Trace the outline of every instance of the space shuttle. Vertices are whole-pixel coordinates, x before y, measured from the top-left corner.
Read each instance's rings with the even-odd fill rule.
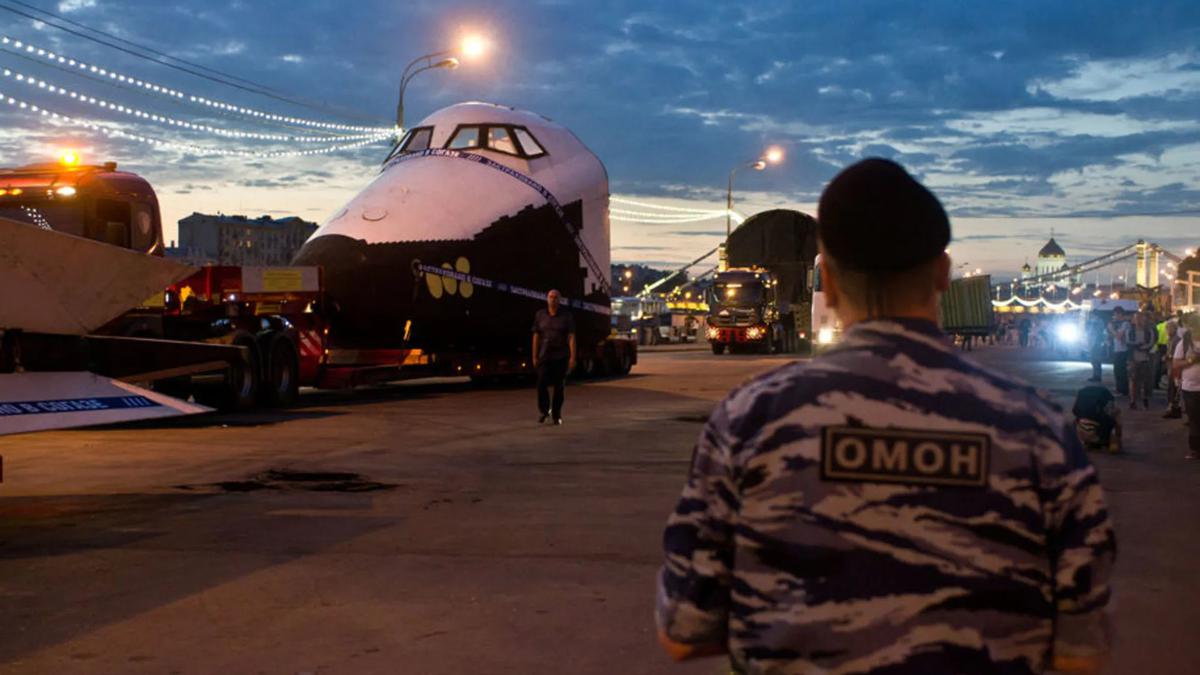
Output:
[[[541,115],[491,103],[467,102],[440,109],[406,131],[371,182],[320,226],[298,253],[292,264],[322,266],[330,304],[331,340],[340,347],[364,349],[395,347],[477,355],[528,353],[532,316],[551,288],[559,290],[576,319],[581,355],[601,345],[610,332],[610,247],[607,174],[600,160],[568,129]]]

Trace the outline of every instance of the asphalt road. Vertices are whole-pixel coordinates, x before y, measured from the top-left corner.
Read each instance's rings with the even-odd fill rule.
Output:
[[[674,667],[659,653],[653,636],[652,606],[662,524],[678,493],[699,425],[716,400],[742,380],[781,363],[781,357],[723,356],[692,350],[645,354],[631,377],[571,386],[563,428],[538,426],[531,389],[473,387],[461,382],[414,383],[353,392],[309,393],[294,410],[0,438],[6,473],[0,488],[0,673],[681,673],[723,673],[719,660]],[[1185,431],[1180,423],[1137,412],[1129,418],[1127,455],[1097,457],[1121,539],[1116,608],[1118,637],[1111,673],[1176,674],[1200,671],[1200,646],[1192,637],[1200,619],[1196,521],[1200,508],[1200,466],[1184,462]],[[1051,362],[997,347],[977,354],[1066,397],[1086,378],[1086,365]]]

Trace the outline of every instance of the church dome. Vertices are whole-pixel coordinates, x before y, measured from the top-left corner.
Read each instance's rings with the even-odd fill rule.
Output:
[[[1024,272],[1030,272],[1032,271],[1032,267],[1027,263],[1026,263],[1022,266],[1021,270]]]
[[[1065,258],[1066,256],[1065,252],[1053,237],[1052,237],[1043,248],[1039,251],[1038,256],[1040,258],[1045,258],[1056,257]]]

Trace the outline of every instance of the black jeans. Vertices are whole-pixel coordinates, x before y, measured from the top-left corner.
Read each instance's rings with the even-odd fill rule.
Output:
[[[1188,418],[1189,434],[1189,449],[1192,453],[1200,454],[1200,391],[1182,391],[1181,395]]]
[[[564,400],[564,389],[569,367],[569,359],[541,359],[537,368],[537,391],[539,412],[543,415],[550,414],[554,420],[561,419]],[[553,397],[552,402],[549,389],[553,386]]]
[[[1117,392],[1122,395],[1128,395],[1130,383],[1128,367],[1129,361],[1129,353],[1127,352],[1113,352],[1113,359],[1115,386]]]

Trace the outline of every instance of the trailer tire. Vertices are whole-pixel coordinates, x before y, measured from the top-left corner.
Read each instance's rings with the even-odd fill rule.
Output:
[[[193,394],[197,403],[225,412],[234,411],[247,411],[253,409],[257,403],[258,390],[260,382],[260,362],[259,353],[253,339],[249,335],[234,340],[233,345],[248,347],[248,356],[246,361],[228,369],[223,380],[215,384],[198,384],[193,387]]]
[[[263,371],[264,376],[260,388],[264,405],[271,407],[287,407],[293,405],[298,398],[299,380],[299,367],[297,353],[290,339],[283,334],[275,333],[269,341]]]
[[[614,354],[614,362],[613,373],[617,376],[623,376],[627,375],[631,372],[633,363],[632,357],[627,350],[621,349]]]
[[[720,355],[724,354],[726,349],[726,345],[722,343],[711,343],[711,350],[714,355]]]

